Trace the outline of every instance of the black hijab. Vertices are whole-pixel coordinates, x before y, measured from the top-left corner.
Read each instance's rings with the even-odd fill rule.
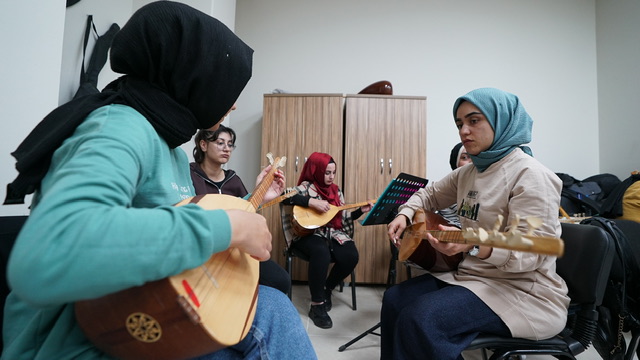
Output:
[[[6,204],[24,204],[24,197],[36,190],[49,167],[53,153],[75,130],[94,109],[110,104],[123,104],[132,107],[145,116],[154,128],[170,147],[174,148],[190,140],[197,130],[211,127],[221,120],[235,102],[251,77],[252,57],[253,51],[221,22],[184,4],[168,1],[157,1],[140,8],[116,35],[112,43],[110,59],[112,70],[125,75],[110,83],[101,93],[86,96],[73,100],[55,109],[42,120],[12,154],[17,160],[18,177],[7,186]]]
[[[462,146],[462,142],[460,142],[455,145],[451,151],[450,155],[450,159],[449,162],[452,170],[455,170],[458,166],[459,161],[460,157],[460,150]]]

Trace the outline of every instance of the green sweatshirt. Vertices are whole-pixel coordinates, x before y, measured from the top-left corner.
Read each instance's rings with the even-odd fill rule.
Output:
[[[12,290],[5,308],[3,359],[99,359],[108,357],[92,346],[76,323],[73,304],[77,300],[93,298],[177,274],[204,263],[212,254],[228,248],[231,236],[231,226],[226,212],[221,210],[205,210],[196,205],[172,206],[179,201],[194,195],[187,156],[181,148],[170,149],[145,118],[129,106],[111,105],[94,110],[54,154],[50,168],[33,200],[32,211],[13,249],[8,266],[8,279]]]

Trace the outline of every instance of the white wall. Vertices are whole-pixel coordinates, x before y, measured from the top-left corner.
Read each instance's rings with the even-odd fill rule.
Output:
[[[72,99],[79,85],[86,21],[88,15],[93,15],[93,20],[98,34],[102,35],[110,28],[111,24],[117,23],[121,28],[133,12],[133,0],[110,0],[107,7],[102,0],[82,0],[65,10],[65,21],[62,65],[60,71],[60,87],[59,104],[65,103]],[[99,75],[98,88],[100,89],[119,76],[110,69],[108,60]],[[89,38],[85,63],[87,67],[95,44],[96,37],[93,31]]]
[[[98,34],[105,33],[113,22],[122,26],[134,11],[153,0],[83,0],[66,9],[66,0],[45,1],[23,0],[23,1],[0,1],[0,49],[3,49],[0,66],[0,202],[4,201],[6,185],[16,178],[15,159],[10,155],[43,117],[60,104],[70,100],[78,87],[82,57],[83,39],[87,15],[93,14]],[[235,18],[235,0],[187,0],[182,2],[214,16],[233,29]],[[0,216],[28,214],[31,196],[27,196],[25,205],[10,205],[0,206]],[[107,62],[99,77],[98,87],[101,88],[117,77]],[[90,55],[95,40],[92,36],[87,50]],[[194,146],[187,144],[182,146],[189,154]]]
[[[596,4],[598,80],[600,163],[600,172],[607,172],[615,174],[622,179],[627,178],[632,170],[640,170],[640,124],[637,105],[640,99],[640,2],[636,0],[598,0]]]
[[[598,103],[597,99],[595,1],[569,0],[512,1],[508,0],[451,0],[358,1],[328,0],[312,2],[292,0],[244,0],[237,3],[236,33],[255,49],[253,78],[240,99],[230,125],[240,134],[236,157],[244,158],[246,163],[234,165],[243,178],[250,178],[259,170],[262,95],[278,88],[293,92],[356,93],[371,83],[382,79],[392,81],[395,95],[427,95],[427,177],[436,180],[450,171],[448,160],[450,149],[459,141],[452,117],[452,104],[457,97],[477,87],[497,87],[518,94],[534,120],[532,148],[535,156],[554,171],[585,177],[599,172],[598,151]],[[409,134],[409,129],[398,129],[394,134],[380,134],[400,141]],[[577,136],[577,122],[582,135]]]
[[[458,140],[451,116],[451,105],[456,97],[476,87],[495,86],[518,94],[535,121],[532,147],[537,157],[554,171],[568,173],[580,178],[601,172],[611,172],[624,179],[632,169],[640,168],[637,159],[640,142],[635,139],[640,131],[640,124],[634,117],[640,73],[636,67],[640,60],[639,32],[640,4],[635,0],[541,0],[533,1],[485,0],[481,2],[470,0],[425,0],[383,1],[327,0],[316,2],[288,0],[190,0],[185,2],[217,17],[231,28],[255,50],[253,78],[239,99],[238,108],[227,122],[239,133],[238,149],[231,163],[250,187],[260,169],[262,95],[278,88],[294,92],[331,92],[356,93],[370,83],[383,79],[391,81],[397,95],[422,95],[428,97],[427,174],[430,179],[438,179],[448,171],[448,151]],[[99,33],[105,32],[113,21],[122,25],[132,12],[149,0],[83,0],[66,10],[64,0],[44,1],[0,1],[0,46],[3,50],[0,69],[0,199],[4,200],[6,184],[16,178],[15,159],[9,155],[41,119],[61,102],[68,100],[77,88],[81,58],[82,35],[87,14],[92,13]],[[27,206],[0,206],[0,215],[27,214]],[[107,64],[101,73],[99,87],[115,77]],[[399,129],[393,134],[384,134],[400,141],[407,129]],[[189,143],[182,146],[190,154],[193,145]]]
[[[0,62],[0,203],[4,201],[7,186],[17,175],[15,168],[15,159],[10,155],[40,119],[58,105],[59,84],[63,37],[65,0],[46,1],[30,0],[21,1],[4,1],[0,3],[0,46],[1,51]],[[21,215],[28,214],[27,205],[0,206],[0,215]]]

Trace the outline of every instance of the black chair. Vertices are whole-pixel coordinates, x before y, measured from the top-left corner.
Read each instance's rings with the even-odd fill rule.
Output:
[[[6,277],[6,269],[10,252],[19,232],[27,218],[27,216],[5,216],[0,218],[0,282],[0,330],[2,328],[5,301],[10,291]],[[0,335],[0,354],[2,351],[2,338]]]
[[[618,227],[625,235],[629,241],[629,244],[634,255],[640,254],[640,222],[630,220],[614,219],[614,221]],[[630,339],[626,352],[624,356],[624,360],[632,360],[635,353],[639,360],[640,358],[640,329],[636,328],[629,329]],[[640,306],[640,299],[636,299],[636,306]],[[612,267],[612,272],[614,271]]]
[[[286,270],[291,277],[292,271],[292,266],[293,258],[295,257],[308,262],[309,258],[304,254],[294,248],[288,246],[292,239],[289,238],[290,234],[287,230],[291,227],[292,211],[292,206],[287,206],[280,203],[280,207],[282,222],[282,228],[285,240],[285,250],[284,248],[285,264]],[[350,274],[351,280],[350,284],[352,296],[352,309],[357,311],[355,270]],[[340,283],[339,291],[343,293],[344,282]],[[292,287],[291,287],[288,294],[290,300],[292,296]]]
[[[615,251],[612,239],[605,231],[598,227],[590,225],[570,224],[562,223],[562,236],[565,246],[564,256],[557,260],[557,272],[567,283],[571,300],[568,319],[565,329],[559,334],[549,339],[536,341],[516,338],[512,338],[481,334],[470,345],[466,350],[483,349],[483,359],[487,360],[487,350],[493,351],[490,360],[505,359],[522,355],[551,355],[559,359],[576,359],[575,356],[585,351],[591,344],[596,332],[598,316],[597,308],[602,302]]]

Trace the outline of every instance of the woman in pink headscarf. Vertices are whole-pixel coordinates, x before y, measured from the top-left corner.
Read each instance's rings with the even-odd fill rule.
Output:
[[[285,231],[291,231],[293,241],[290,245],[309,259],[308,280],[311,296],[311,304],[309,316],[316,326],[323,328],[332,328],[332,321],[327,312],[331,309],[331,292],[339,283],[351,273],[357,264],[359,256],[355,245],[352,239],[354,228],[352,222],[371,209],[371,203],[351,212],[345,210],[337,213],[335,217],[323,226],[316,229],[309,235],[296,234],[289,226]],[[296,189],[300,193],[282,202],[286,205],[297,205],[311,208],[320,213],[326,213],[332,206],[339,206],[344,205],[344,195],[338,186],[334,183],[337,167],[335,161],[329,154],[313,152],[303,167]],[[328,267],[334,262],[330,272]]]

